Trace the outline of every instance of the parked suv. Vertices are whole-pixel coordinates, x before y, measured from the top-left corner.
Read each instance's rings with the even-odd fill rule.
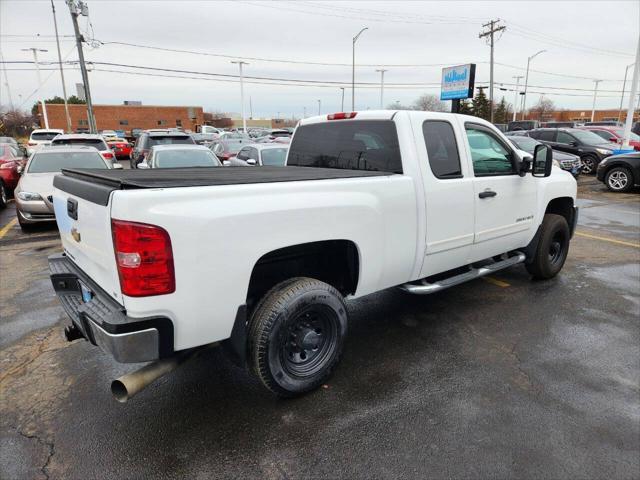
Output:
[[[110,163],[114,162],[115,155],[111,148],[107,143],[102,135],[92,134],[65,134],[57,135],[51,142],[51,146],[87,146],[96,148],[104,159]]]
[[[590,131],[598,135],[604,139],[604,141],[615,143],[621,146],[623,143],[624,135],[624,131],[623,127],[605,126],[586,126],[580,128],[582,129]],[[640,136],[630,131],[630,137],[629,146],[634,149],[640,151]]]
[[[540,125],[539,121],[535,120],[522,120],[520,121],[512,121],[508,123],[507,131],[530,130],[538,128]]]
[[[152,146],[170,144],[196,144],[193,138],[190,134],[179,132],[171,132],[167,130],[162,130],[158,131],[146,131],[141,133],[136,140],[131,156],[131,167],[135,168],[145,159]]]
[[[37,129],[32,131],[27,146],[27,154],[30,156],[36,151],[43,146],[49,145],[52,139],[59,135],[65,132],[61,129]]]
[[[608,142],[592,132],[580,129],[564,128],[543,128],[531,131],[528,135],[533,138],[549,145],[555,150],[559,150],[579,156],[582,163],[582,173],[587,174],[594,174],[600,161],[609,156],[618,148],[616,144]]]

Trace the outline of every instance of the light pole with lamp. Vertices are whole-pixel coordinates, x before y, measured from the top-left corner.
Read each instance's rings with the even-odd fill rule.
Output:
[[[42,92],[42,83],[39,64],[37,54],[37,52],[48,52],[48,50],[44,49],[30,48],[26,48],[21,51],[32,51],[36,68],[38,85],[38,91],[40,94],[40,100],[43,112],[44,123],[46,129],[49,129],[49,125],[47,113],[46,106]]]
[[[521,106],[522,114],[522,121],[525,117],[526,99],[527,92],[528,86],[528,77],[529,73],[530,61],[540,54],[546,52],[546,50],[541,50],[531,56],[527,58],[527,65],[525,78],[524,93],[522,100],[522,108]]]
[[[620,122],[621,120],[623,104],[624,97],[626,85],[626,82],[629,68],[635,65],[635,63],[626,66],[622,89],[622,92],[620,102],[619,113],[617,121]]]
[[[355,46],[356,42],[362,33],[366,30],[368,30],[368,27],[364,27],[359,31],[357,35],[353,37],[352,42],[352,111],[355,111]]]

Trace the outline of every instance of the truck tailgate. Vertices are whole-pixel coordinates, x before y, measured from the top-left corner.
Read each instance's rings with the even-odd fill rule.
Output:
[[[83,181],[78,179],[62,182],[59,175],[54,180],[53,204],[64,251],[72,261],[101,287],[106,292],[120,303],[123,303],[115,259],[111,234],[110,202],[103,202],[97,203],[81,196],[83,189]],[[89,183],[85,187],[93,187]]]

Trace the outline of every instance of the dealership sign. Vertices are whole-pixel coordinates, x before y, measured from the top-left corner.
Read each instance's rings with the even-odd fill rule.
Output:
[[[442,73],[440,100],[450,100],[472,98],[473,94],[475,77],[475,64],[467,64],[456,66],[443,68]]]

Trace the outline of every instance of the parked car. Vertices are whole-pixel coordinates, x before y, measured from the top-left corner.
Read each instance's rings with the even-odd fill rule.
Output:
[[[19,180],[20,176],[19,172],[23,163],[24,159],[16,144],[10,143],[0,144],[0,209],[6,207],[8,199],[14,190]]]
[[[108,138],[112,138],[116,137],[117,138],[118,136],[117,132],[114,130],[102,130],[100,133],[103,137]]]
[[[606,141],[594,133],[581,129],[545,129],[531,130],[528,135],[533,138],[551,146],[555,150],[562,151],[576,155],[580,157],[582,164],[582,173],[587,174],[594,174],[600,161],[609,156],[619,147],[615,144]]]
[[[201,145],[207,145],[211,144],[215,140],[219,138],[219,134],[215,133],[193,133],[191,134],[196,144]]]
[[[138,166],[138,168],[149,168],[153,169],[158,168],[206,167],[212,167],[221,166],[221,163],[214,153],[207,147],[199,145],[158,145],[152,147],[148,155]]]
[[[256,144],[248,145],[242,148],[235,157],[229,160],[229,164],[233,166],[284,166],[286,162],[288,147],[272,143],[270,144]]]
[[[356,298],[395,286],[411,294],[424,295],[522,263],[534,278],[550,279],[562,270],[577,219],[575,179],[552,167],[551,148],[538,144],[533,156],[520,154],[496,128],[480,118],[444,113],[409,111],[364,111],[317,116],[299,121],[284,167],[183,169],[178,173],[158,170],[155,175],[138,176],[129,171],[88,174],[76,170],[55,178],[54,203],[64,254],[49,257],[52,284],[73,324],[67,328],[67,339],[88,338],[121,362],[156,362],[112,382],[112,393],[122,402],[202,348],[221,341],[272,392],[284,398],[303,394],[324,385],[339,362],[349,324],[345,298]],[[525,308],[533,294],[510,299],[514,308]]]
[[[630,190],[635,186],[640,186],[640,151],[630,153],[610,156],[598,164],[597,175],[597,179],[605,183],[608,189],[615,192],[626,192]]]
[[[530,130],[534,129],[539,128],[540,122],[536,120],[521,120],[519,121],[513,121],[509,122],[507,130],[509,131],[526,130]]]
[[[635,122],[632,127],[632,132],[640,136],[640,122]]]
[[[576,122],[570,121],[550,121],[548,122],[544,122],[541,126],[541,127],[546,128],[574,128],[577,126]]]
[[[583,126],[612,126],[619,127],[623,126],[622,123],[614,120],[610,120],[612,121],[596,121],[592,122],[588,121],[583,123]]]
[[[93,147],[97,149],[107,162],[113,163],[115,155],[107,143],[102,135],[94,134],[80,134],[76,133],[74,134],[61,134],[56,136],[51,142],[51,146],[72,146],[81,145]]]
[[[233,157],[235,157],[242,147],[253,142],[253,140],[248,138],[243,137],[241,138],[219,139],[210,144],[209,147],[220,160],[223,161],[229,160]]]
[[[572,174],[576,179],[579,175],[582,167],[581,161],[579,156],[555,150],[553,150],[552,155],[554,163],[560,168]],[[536,146],[542,144],[542,143],[528,136],[510,136],[509,139],[514,145],[517,148],[533,155]]]
[[[508,124],[504,123],[494,123],[494,126],[499,130],[504,133],[508,130]]]
[[[122,138],[115,138],[107,141],[108,147],[112,150],[114,155],[116,159],[128,159],[129,161],[132,149],[132,146],[126,139]]]
[[[79,168],[98,169],[123,168],[118,164],[112,164],[106,160],[96,148],[82,145],[59,146],[52,146],[38,151],[31,156],[14,191],[18,221],[22,230],[27,232],[35,224],[45,222],[51,222],[55,220],[53,205],[53,179],[64,168]]]
[[[132,128],[131,131],[131,136],[136,139],[144,132],[144,129],[138,128]]]
[[[0,144],[4,144],[7,143],[15,145],[17,148],[19,144],[16,139],[12,137],[6,136],[0,136]]]
[[[509,137],[516,136],[528,136],[528,130],[512,130],[514,131],[510,131],[504,132],[505,135]]]
[[[593,132],[605,140],[603,141],[615,143],[620,147],[623,143],[624,134],[624,130],[622,127],[606,126],[585,126],[580,128]],[[632,132],[631,131],[629,144],[631,148],[640,151],[640,136]]]
[[[195,141],[190,134],[177,132],[171,132],[167,130],[161,130],[155,129],[142,132],[136,141],[131,153],[131,167],[136,169],[140,162],[142,162],[153,146],[160,145],[174,144],[185,145],[195,145]]]
[[[30,156],[36,151],[44,146],[50,145],[52,139],[59,135],[64,133],[63,129],[34,129],[30,135],[27,145],[27,155]]]

